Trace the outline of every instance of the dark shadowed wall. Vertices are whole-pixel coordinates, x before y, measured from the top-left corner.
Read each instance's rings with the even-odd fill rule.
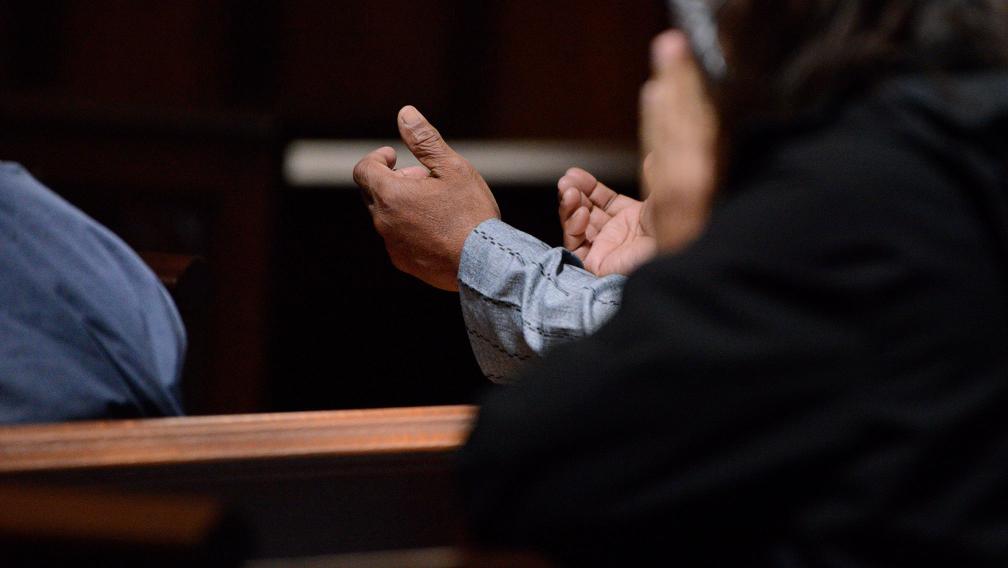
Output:
[[[158,1],[0,1],[0,158],[20,161],[53,188],[115,230],[135,248],[204,255],[210,263],[213,286],[208,293],[209,317],[191,332],[194,345],[188,373],[191,411],[203,413],[468,402],[485,383],[471,357],[456,299],[394,272],[354,191],[287,188],[281,174],[285,143],[296,138],[390,138],[399,106],[417,104],[449,138],[545,138],[634,142],[638,88],[646,75],[648,39],[664,26],[659,2],[479,2],[459,0],[369,2],[193,0]],[[555,190],[548,184],[540,188],[495,187],[507,221],[556,243]]]

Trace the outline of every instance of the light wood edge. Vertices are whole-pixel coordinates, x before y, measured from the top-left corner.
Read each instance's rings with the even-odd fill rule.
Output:
[[[102,467],[179,464],[265,459],[281,457],[347,457],[443,453],[454,451],[464,442],[476,413],[473,406],[422,407],[221,416],[90,422],[0,427],[0,473],[96,468]]]

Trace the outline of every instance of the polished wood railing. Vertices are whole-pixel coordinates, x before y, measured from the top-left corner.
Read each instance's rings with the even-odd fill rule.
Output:
[[[453,456],[465,438],[476,411],[472,406],[431,407],[133,420],[0,427],[0,487],[55,487],[61,490],[112,491],[119,495],[169,495],[198,499],[211,498],[248,526],[253,558],[283,558],[379,551],[455,547],[465,542],[464,523],[456,491]]]
[[[432,407],[379,409],[107,421],[0,427],[0,474],[37,472],[64,473],[81,470],[93,470],[90,476],[96,478],[113,475],[115,470],[145,467],[301,459],[392,457],[427,460],[455,451],[464,438],[475,411],[471,406],[440,406]]]

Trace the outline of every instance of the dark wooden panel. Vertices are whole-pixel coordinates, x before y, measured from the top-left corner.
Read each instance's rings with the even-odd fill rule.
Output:
[[[651,37],[666,26],[666,19],[657,2],[619,2],[587,3],[574,0],[557,0],[546,3],[529,0],[495,3],[497,31],[492,63],[484,79],[489,82],[487,106],[495,110],[487,115],[486,135],[494,137],[537,137],[636,140],[638,91],[648,71],[648,45]]]
[[[98,489],[0,483],[0,537],[5,567],[119,566],[190,567],[204,566],[237,567],[248,554],[244,527],[225,511],[215,499],[129,493]]]
[[[446,112],[456,73],[459,53],[452,53],[454,35],[470,23],[458,18],[469,11],[465,6],[474,3],[463,0],[437,0],[419,5],[411,0],[390,0],[379,5],[368,3],[334,3],[323,0],[297,0],[283,3],[279,60],[279,104],[284,114],[311,130],[311,120],[331,125],[346,134],[395,130],[395,114],[399,107],[410,102],[440,113]]]
[[[404,104],[413,103],[461,136],[635,138],[637,88],[647,72],[647,40],[667,23],[660,2],[574,2],[436,0],[419,5],[408,0],[391,0],[380,3],[337,3],[320,0],[270,0],[252,3],[229,0],[183,0],[167,3],[143,4],[114,0],[49,2],[44,8],[29,0],[0,1],[0,83],[8,92],[73,98],[105,105],[128,104],[211,110],[237,107],[287,118],[305,133],[334,136],[382,136],[394,131],[395,111]]]

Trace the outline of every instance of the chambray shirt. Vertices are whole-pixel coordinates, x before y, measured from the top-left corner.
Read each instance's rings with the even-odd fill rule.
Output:
[[[542,355],[554,346],[592,334],[618,310],[626,277],[621,275],[598,277],[585,270],[577,257],[563,248],[553,248],[495,218],[482,223],[468,236],[462,252],[458,278],[463,315],[473,351],[484,374],[494,382],[509,382],[524,362]]]
[[[0,423],[33,422],[96,418],[174,415],[182,413],[178,385],[185,349],[185,332],[174,304],[154,274],[119,238],[40,184],[16,163],[0,163]]]

